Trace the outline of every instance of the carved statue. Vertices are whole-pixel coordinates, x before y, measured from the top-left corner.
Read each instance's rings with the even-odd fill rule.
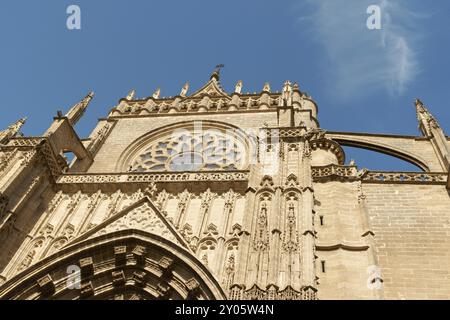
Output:
[[[136,92],[133,88],[128,94],[126,98],[126,100],[130,100],[129,101],[134,99],[136,94]]]
[[[185,97],[189,89],[189,83],[187,82],[183,87],[180,94],[181,97]]]
[[[153,93],[152,97],[155,99],[159,99],[161,90],[160,88],[156,88],[158,89]]]
[[[288,80],[284,83],[283,90],[283,96],[288,95],[292,92],[291,82]]]
[[[235,93],[240,94],[241,94],[243,85],[243,81],[241,80],[239,80],[236,85],[235,88]]]

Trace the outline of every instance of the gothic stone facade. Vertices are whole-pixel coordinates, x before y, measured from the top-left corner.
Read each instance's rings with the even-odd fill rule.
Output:
[[[89,95],[64,115],[60,112],[43,136],[27,137],[20,134],[21,120],[0,133],[0,299],[422,299],[450,299],[450,254],[449,139],[421,101],[415,101],[421,136],[333,132],[319,128],[317,104],[295,84],[285,83],[281,92],[272,92],[267,83],[261,93],[245,94],[240,81],[231,95],[222,90],[217,70],[203,88],[191,94],[187,83],[177,97],[161,98],[159,89],[149,98],[137,99],[134,90],[103,118],[88,138],[80,139],[73,128],[86,109],[93,95]],[[374,150],[407,160],[420,168],[415,172],[376,172],[357,167],[353,161],[346,165],[342,145]],[[71,151],[76,157],[69,163],[63,155]]]

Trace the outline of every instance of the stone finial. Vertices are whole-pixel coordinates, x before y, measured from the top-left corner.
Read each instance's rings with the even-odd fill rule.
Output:
[[[241,80],[239,80],[236,85],[235,88],[235,93],[240,94],[241,94],[243,86],[243,81]]]
[[[216,66],[215,69],[212,74],[210,78],[211,80],[215,79],[213,80],[219,81],[220,79],[220,73],[221,69],[225,67],[224,64],[220,64]]]
[[[15,137],[20,131],[21,127],[25,124],[27,118],[26,117],[17,121],[13,124],[9,126],[6,130],[2,131],[0,131],[0,143],[4,143],[11,138]]]
[[[153,182],[148,183],[150,184],[145,188],[144,193],[150,197],[150,199],[155,200],[156,195],[158,190],[157,191],[157,187],[155,183],[155,182],[151,181]]]
[[[94,96],[94,93],[91,91],[78,103],[73,106],[67,113],[66,116],[71,125],[75,125],[80,119],[84,114],[86,110]]]
[[[153,93],[152,97],[155,99],[159,99],[161,90],[160,88],[156,88],[158,89]]]
[[[136,91],[135,89],[132,89],[128,94],[126,97],[126,100],[130,100],[128,101],[135,99]]]
[[[432,129],[440,129],[440,125],[434,117],[428,110],[420,99],[416,99],[415,102],[417,117],[419,124],[419,128],[425,136],[429,137],[433,136]]]
[[[265,84],[264,83],[263,92],[268,92],[270,93],[271,91],[269,82],[267,82]]]
[[[288,79],[284,84],[283,89],[283,93],[286,94],[290,94],[292,90],[291,82]]]
[[[299,90],[299,85],[296,81],[296,83],[294,83],[293,88],[293,90],[299,91],[300,89]]]
[[[415,101],[415,105],[418,106],[419,105],[423,105],[422,101],[418,98],[416,98]]]
[[[189,89],[189,82],[187,82],[183,87],[180,94],[181,97],[186,97],[187,93]]]

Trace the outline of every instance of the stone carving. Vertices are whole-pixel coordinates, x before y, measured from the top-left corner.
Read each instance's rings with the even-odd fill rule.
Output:
[[[243,168],[243,156],[246,151],[245,145],[235,138],[229,133],[223,133],[216,130],[197,133],[184,130],[176,130],[152,142],[141,151],[131,162],[131,172],[173,171],[223,170],[235,170]]]
[[[78,184],[82,185],[89,184],[112,184],[135,183],[139,182],[143,183],[158,182],[163,182],[167,183],[174,182],[187,182],[210,181],[246,181],[248,178],[248,171],[241,171],[237,172],[215,172],[207,173],[209,172],[187,173],[166,173],[162,174],[156,173],[137,173],[126,175],[122,174],[108,175],[91,175],[87,174],[83,175],[74,175],[68,174],[60,176],[58,180],[58,184]]]
[[[39,238],[32,242],[31,248],[24,259],[22,261],[19,266],[16,272],[20,272],[24,270],[29,267],[32,263],[34,263],[37,256],[41,250],[44,244],[44,238]]]
[[[216,237],[219,233],[216,225],[212,223],[210,224],[209,224],[205,231],[203,233],[208,237]]]
[[[351,166],[327,165],[329,166],[317,167],[312,167],[312,176],[315,181],[325,181],[333,179],[348,180],[358,180],[357,171],[355,167]]]
[[[16,136],[20,131],[21,127],[25,124],[26,120],[26,118],[22,118],[13,124],[9,126],[6,130],[2,131],[0,131],[0,144],[4,144],[8,142],[8,140]]]
[[[189,89],[189,83],[186,83],[183,87],[180,94],[181,97],[186,97],[187,93]]]
[[[131,90],[128,94],[126,98],[126,100],[134,100],[135,98],[136,92],[133,88],[133,90]]]
[[[153,93],[152,97],[155,99],[159,99],[161,90],[160,88],[156,88],[158,89]]]
[[[117,209],[118,206],[123,197],[123,195],[120,189],[119,188],[111,197],[111,199],[107,209],[108,211],[107,217],[113,216],[116,213]]]
[[[393,182],[398,183],[421,183],[425,184],[430,183],[440,183],[445,184],[447,180],[447,176],[445,174],[435,173],[415,173],[407,172],[403,173],[399,172],[391,173],[370,171],[365,174],[362,178],[363,181],[371,182],[384,183],[382,182],[391,183]]]
[[[288,80],[284,83],[283,90],[283,99],[287,100],[288,99],[291,97],[292,91],[292,86],[290,81]]]
[[[296,221],[295,202],[298,200],[293,197],[292,196],[288,203],[288,208],[286,225],[283,240],[283,249],[288,253],[293,253],[299,251],[299,242],[297,229],[296,225],[297,225]]]
[[[281,290],[273,285],[269,285],[266,290],[262,289],[257,285],[255,284],[249,290],[244,290],[237,285],[233,285],[230,291],[230,299],[233,300],[295,300],[316,300],[317,298],[315,292],[310,290],[306,287],[302,287],[300,291],[295,290],[290,285]]]
[[[90,237],[94,237],[97,235],[101,235],[121,230],[134,229],[142,230],[154,234],[178,244],[182,245],[176,236],[153,210],[149,204],[145,203],[122,216],[110,222],[100,230]]]
[[[90,152],[94,155],[95,155],[104,141],[108,135],[112,126],[108,123],[105,123],[105,124],[96,134],[92,139],[92,141],[89,147]]]
[[[253,243],[253,247],[255,251],[266,251],[268,248],[269,242],[268,227],[267,223],[268,211],[268,204],[270,200],[267,196],[261,199],[261,200],[257,218],[257,227]]]
[[[240,94],[241,94],[243,85],[243,81],[241,80],[239,80],[236,85],[235,88],[235,93]]]
[[[396,268],[395,256],[408,258],[414,268],[427,258],[428,251],[446,251],[445,237],[433,238],[437,233],[444,234],[448,225],[446,214],[448,190],[448,137],[420,100],[416,100],[416,110],[423,137],[328,132],[318,127],[317,104],[297,85],[287,81],[280,92],[272,92],[268,82],[260,93],[243,93],[243,83],[239,80],[232,95],[227,94],[220,85],[218,74],[214,74],[210,82],[191,96],[187,83],[176,97],[161,98],[159,89],[150,97],[138,100],[133,89],[87,139],[79,139],[70,127],[81,117],[83,106],[77,105],[64,117],[60,111],[52,127],[41,137],[20,137],[20,125],[0,133],[0,243],[5,245],[0,260],[2,271],[0,279],[0,297],[54,298],[65,297],[65,269],[69,263],[79,264],[81,271],[81,290],[70,292],[70,298],[163,299],[223,298],[240,299],[267,299],[302,300],[322,298],[316,288],[323,289],[323,297],[395,298],[397,278],[392,277],[391,286],[384,292],[368,289],[363,277],[368,265]],[[417,164],[426,172],[388,172],[359,170],[353,160],[346,167],[340,143],[385,151]],[[423,279],[403,278],[417,282],[417,292],[430,297],[437,293],[427,287],[434,274],[434,270]],[[270,176],[266,174],[262,156],[267,152],[281,165]],[[414,247],[420,240],[420,260],[406,252],[397,255],[396,249]],[[410,234],[410,227],[419,228],[429,241],[393,234]],[[194,118],[208,121],[208,133],[195,131]],[[63,154],[70,150],[78,155],[70,169]],[[432,265],[440,276],[448,271],[443,263]],[[60,123],[68,126],[71,136],[58,132]],[[247,135],[235,127],[253,130],[258,134]],[[344,281],[355,275],[362,281]],[[389,228],[389,237],[384,236],[385,227]],[[101,248],[92,245],[97,241]]]

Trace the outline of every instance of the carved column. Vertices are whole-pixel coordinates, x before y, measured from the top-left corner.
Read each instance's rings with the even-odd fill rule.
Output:
[[[317,291],[316,286],[315,261],[315,233],[313,221],[314,221],[314,213],[313,209],[314,203],[314,199],[311,174],[311,154],[308,140],[305,141],[302,163],[304,175],[304,186],[302,200],[302,219],[303,221],[301,234],[303,238],[303,262],[302,266],[303,284],[307,292],[312,295]]]
[[[235,279],[235,283],[239,285],[244,285],[246,276],[246,271],[248,262],[248,258],[251,244],[251,231],[252,225],[253,215],[255,204],[255,189],[251,188],[247,188],[246,196],[245,215],[242,230],[240,234],[240,248],[239,253],[237,273]]]
[[[190,193],[186,190],[183,191],[183,192],[178,195],[179,199],[177,210],[175,227],[176,226],[178,228],[182,228],[184,225],[186,212],[188,205],[188,204],[190,197]]]
[[[268,285],[276,285],[278,281],[278,277],[280,258],[280,250],[281,226],[282,214],[281,195],[282,191],[281,188],[277,188],[275,192],[273,203],[273,208],[272,212],[274,213],[271,218],[272,221],[271,236],[272,239],[270,248],[268,278]]]

